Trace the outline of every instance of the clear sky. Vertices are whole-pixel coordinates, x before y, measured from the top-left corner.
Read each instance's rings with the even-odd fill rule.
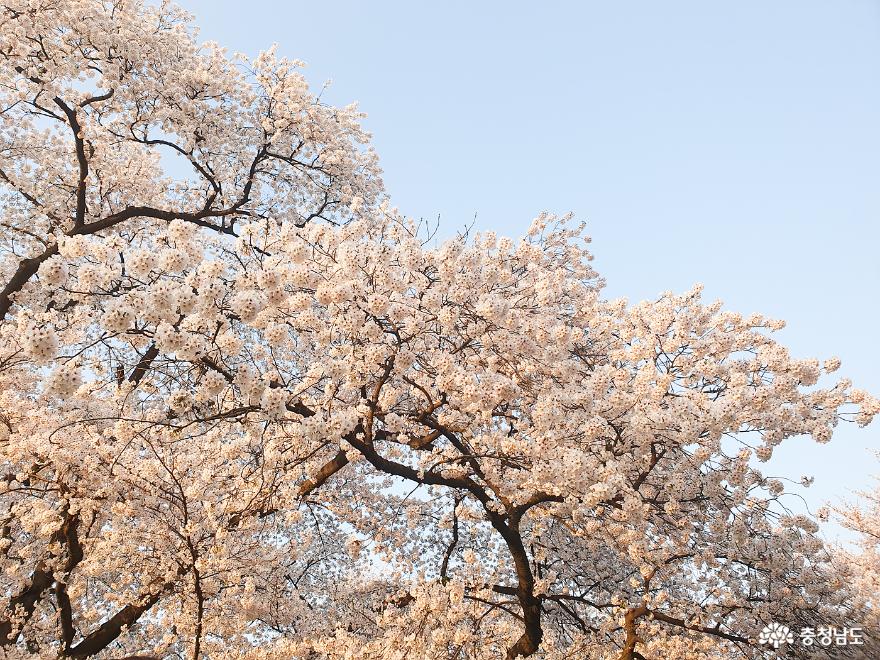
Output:
[[[880,219],[880,3],[875,0],[760,0],[633,2],[414,2],[179,0],[202,28],[201,37],[252,55],[276,42],[281,54],[307,61],[306,76],[317,86],[333,78],[324,98],[335,105],[359,100],[382,162],[386,186],[396,206],[409,216],[439,218],[445,234],[471,222],[515,237],[539,211],[572,212],[588,222],[598,271],[608,280],[607,296],[639,300],[705,283],[705,296],[743,313],[759,312],[790,323],[780,336],[797,357],[842,357],[841,375],[880,395],[880,310],[878,306]],[[828,446],[794,438],[780,446],[765,474],[815,475],[817,484],[802,493],[812,507],[869,486],[880,465],[871,453],[880,449],[880,421],[867,429],[841,428]]]

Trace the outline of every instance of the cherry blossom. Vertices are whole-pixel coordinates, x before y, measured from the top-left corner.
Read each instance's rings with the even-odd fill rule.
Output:
[[[840,360],[796,359],[772,337],[784,324],[758,315],[743,316],[702,300],[700,288],[635,304],[605,298],[583,228],[570,217],[542,213],[520,239],[475,233],[436,243],[429,228],[400,216],[387,199],[358,109],[328,107],[309,90],[295,63],[268,51],[251,60],[198,41],[185,13],[168,4],[89,0],[11,1],[0,10],[0,125],[2,224],[0,263],[0,561],[4,565],[0,644],[8,657],[367,658],[761,658],[756,636],[766,623],[849,622],[866,604],[812,519],[787,508],[785,480],[756,469],[783,440],[802,435],[826,443],[839,423],[868,424],[880,410],[878,400],[831,375]]]

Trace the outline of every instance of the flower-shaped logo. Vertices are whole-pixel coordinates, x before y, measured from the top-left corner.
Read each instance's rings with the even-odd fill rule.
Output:
[[[783,643],[793,643],[794,639],[793,634],[787,626],[774,622],[772,622],[761,631],[758,641],[762,644],[771,644],[777,650]]]

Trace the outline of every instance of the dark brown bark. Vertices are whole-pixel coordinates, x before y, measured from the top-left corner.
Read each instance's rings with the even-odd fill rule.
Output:
[[[345,452],[340,450],[333,458],[324,465],[312,479],[308,479],[301,484],[298,490],[298,495],[302,498],[306,497],[321,486],[333,475],[346,466],[349,462]]]
[[[82,128],[78,120],[76,111],[65,103],[61,98],[55,96],[53,100],[64,113],[71,128],[73,136],[79,171],[76,195],[76,208],[74,226],[79,227],[84,224],[86,212],[86,180],[89,172],[88,161],[85,152],[85,144],[82,133]]]
[[[749,640],[744,637],[730,633],[726,633],[721,630],[720,626],[708,627],[692,625],[688,625],[684,620],[664,614],[664,613],[652,610],[648,613],[658,621],[677,626],[685,629],[699,632],[742,644],[750,644]]]
[[[36,606],[47,590],[51,588],[56,579],[54,572],[46,568],[46,562],[41,561],[36,566],[31,576],[30,582],[16,595],[10,598],[7,607],[12,611],[20,610],[24,613],[23,620],[25,624],[34,613]],[[61,527],[51,536],[51,542],[61,542],[66,549],[66,559],[63,566],[63,572],[68,573],[83,559],[83,550],[78,537],[78,531],[80,520],[78,515],[67,515]],[[0,647],[15,644],[20,634],[20,628],[14,635],[12,621],[5,619],[0,619]]]
[[[73,658],[86,658],[94,655],[107,648],[122,632],[122,628],[133,624],[147,611],[160,600],[163,591],[154,594],[146,595],[139,603],[126,605],[97,629],[88,635],[78,644],[65,651],[64,656]]]
[[[43,568],[42,564],[38,564],[31,577],[30,583],[18,594],[11,598],[8,606],[13,612],[20,608],[24,611],[26,621],[31,617],[36,605],[46,590],[50,588],[54,580],[53,574]],[[11,621],[4,619],[0,621],[0,646],[6,646],[14,644],[18,640],[19,633],[13,634],[13,627]]]
[[[51,246],[38,256],[31,258],[23,259],[13,275],[0,293],[0,321],[4,318],[12,304],[12,296],[21,290],[24,286],[37,271],[42,263],[59,252],[56,244]]]
[[[357,438],[356,432],[349,435],[347,439],[376,469],[418,483],[445,486],[470,492],[483,504],[490,522],[503,538],[513,559],[517,580],[516,595],[523,612],[524,631],[518,640],[509,648],[506,656],[509,660],[530,655],[539,649],[542,638],[540,599],[534,595],[534,578],[518,526],[519,518],[509,523],[504,516],[487,507],[492,500],[485,490],[476,482],[468,477],[449,478],[431,472],[421,473],[411,467],[388,459],[380,455],[371,444]]]
[[[151,344],[140,359],[127,380],[135,385],[139,384],[147,372],[154,359],[159,355],[159,349],[155,344]]]
[[[636,644],[640,641],[637,635],[637,623],[639,618],[645,615],[648,611],[644,605],[628,609],[624,617],[624,630],[626,635],[623,649],[618,657],[621,660],[636,660],[639,656],[635,650]]]

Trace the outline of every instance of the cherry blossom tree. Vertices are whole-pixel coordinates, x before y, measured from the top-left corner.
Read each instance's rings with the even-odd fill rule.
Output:
[[[864,624],[875,640],[880,636],[880,609],[878,601],[880,597],[880,486],[873,491],[860,493],[860,501],[849,505],[835,508],[838,521],[845,527],[857,534],[856,548],[845,549],[841,551],[842,558],[847,562],[847,568],[851,575],[850,580],[855,589],[858,605],[863,612]],[[829,514],[827,510],[821,514]]]
[[[117,0],[11,0],[0,9],[0,181],[3,231],[0,237],[0,563],[3,567],[0,646],[8,657],[331,658],[761,658],[756,634],[771,620],[792,626],[853,619],[863,606],[809,518],[786,509],[783,482],[756,469],[785,439],[803,434],[826,443],[839,421],[869,424],[880,403],[847,382],[819,384],[840,362],[794,359],[771,335],[782,323],[702,302],[699,289],[634,305],[603,298],[582,225],[543,213],[520,240],[468,233],[442,243],[390,207],[356,107],[331,108],[310,92],[297,66],[269,51],[252,60],[198,42],[185,14],[172,6]]]

